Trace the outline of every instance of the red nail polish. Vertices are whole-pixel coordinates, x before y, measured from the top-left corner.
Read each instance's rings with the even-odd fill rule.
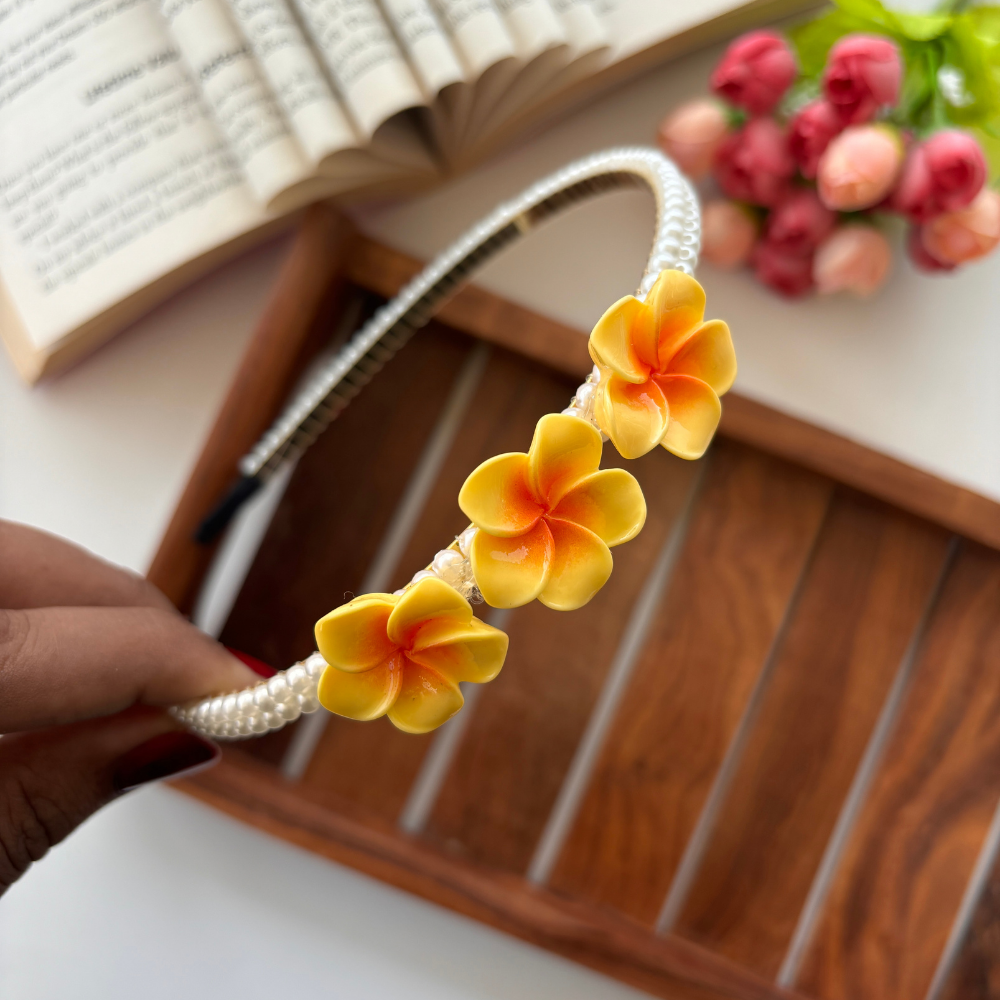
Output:
[[[260,660],[243,652],[227,646],[225,648],[234,656],[259,675],[268,678],[274,676],[278,671]]]
[[[193,773],[214,764],[221,756],[221,750],[215,743],[189,732],[171,732],[152,738],[120,757],[113,768],[112,781],[117,792],[126,792],[140,785],[170,777]]]

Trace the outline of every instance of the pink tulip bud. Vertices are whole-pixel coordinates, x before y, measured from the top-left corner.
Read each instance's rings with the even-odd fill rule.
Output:
[[[827,207],[839,211],[853,211],[868,208],[884,200],[895,185],[903,160],[903,145],[897,132],[889,126],[879,125],[851,126],[832,140],[819,162],[817,177],[820,198]]]
[[[759,30],[747,33],[734,41],[729,47],[711,77],[710,84],[715,93],[734,104],[745,109],[752,115],[765,115],[772,111],[795,78],[797,71],[794,55],[785,40],[774,31]]]
[[[945,211],[955,211],[969,205],[983,187],[987,173],[986,161],[982,150],[974,138],[966,133],[956,130],[944,130],[936,133],[926,141],[915,146],[907,156],[899,183],[892,197],[892,207],[917,222],[923,222]]]
[[[843,123],[833,106],[825,100],[818,100],[810,103],[800,110],[791,121],[789,129],[789,142],[791,151],[804,177],[815,178],[820,158],[833,138],[843,130]]]
[[[984,188],[966,208],[940,214],[922,226],[922,242],[925,250],[934,258],[944,263],[957,264],[976,259],[992,252],[1000,242],[1000,193],[990,188]]]
[[[770,214],[767,220],[765,238],[769,244],[786,254],[800,256],[810,254],[833,229],[836,223],[836,214],[824,206],[814,190],[802,188],[791,191]]]
[[[709,172],[716,154],[728,131],[728,122],[723,108],[714,100],[703,99],[684,103],[663,120],[658,133],[659,145],[684,173],[693,179],[700,179]]]
[[[784,193],[795,170],[795,164],[788,147],[786,134],[774,119],[758,118],[748,122],[739,130],[726,136],[716,155],[714,171],[715,177],[724,193],[735,200],[748,202],[769,207],[777,203]]]
[[[780,249],[762,241],[755,246],[752,256],[752,261],[758,280],[787,297],[799,297],[813,288],[812,268],[813,264],[812,255],[802,256],[785,254]]]
[[[908,255],[916,267],[922,271],[930,273],[949,272],[954,270],[957,265],[939,261],[928,252],[923,244],[923,234],[920,226],[912,226],[908,234],[906,245]]]
[[[861,224],[847,224],[837,228],[817,249],[813,264],[813,276],[820,294],[847,291],[861,297],[870,295],[884,283],[891,268],[891,251],[885,236],[872,226]]]
[[[702,234],[701,257],[719,268],[730,269],[745,263],[749,259],[758,231],[758,226],[750,211],[733,202],[722,200],[711,200],[704,205],[702,211]]]
[[[830,51],[823,81],[825,95],[837,111],[844,124],[858,124],[870,121],[881,107],[895,104],[898,99],[902,72],[902,64],[897,46],[890,40],[876,36],[859,34],[845,37],[836,43]]]

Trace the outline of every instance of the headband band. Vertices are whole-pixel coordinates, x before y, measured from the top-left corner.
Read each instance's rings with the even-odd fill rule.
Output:
[[[388,715],[399,729],[425,733],[448,719],[462,706],[459,681],[488,682],[500,671],[507,648],[507,635],[473,617],[470,601],[514,608],[536,598],[558,611],[585,605],[611,573],[610,548],[637,535],[645,518],[645,503],[635,478],[621,469],[599,470],[602,439],[610,438],[624,458],[637,457],[659,444],[687,459],[701,456],[718,423],[719,396],[731,386],[736,366],[728,329],[722,321],[703,322],[704,294],[692,276],[700,244],[699,206],[692,188],[670,161],[654,149],[628,148],[598,153],[567,166],[501,206],[465,234],[373,316],[295,398],[240,464],[242,480],[213,517],[216,532],[244,500],[285,462],[302,453],[372,377],[453,292],[497,252],[561,209],[597,193],[627,186],[648,186],[657,202],[654,242],[637,294],[615,302],[594,328],[589,345],[595,368],[563,413],[541,417],[529,451],[498,456],[477,467],[464,484],[458,502],[473,523],[399,592],[360,596],[321,619],[315,630],[320,652],[250,688],[170,710],[181,722],[211,737],[231,739],[266,733],[321,707],[358,720]]]

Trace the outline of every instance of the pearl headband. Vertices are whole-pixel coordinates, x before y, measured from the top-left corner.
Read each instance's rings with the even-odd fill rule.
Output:
[[[709,444],[721,412],[719,397],[731,386],[737,369],[728,327],[719,320],[703,321],[704,293],[692,276],[699,248],[700,214],[694,191],[670,161],[652,148],[623,148],[586,157],[539,182],[477,224],[378,311],[297,396],[239,465],[243,479],[202,527],[202,538],[218,533],[239,506],[285,462],[302,453],[372,377],[451,294],[494,254],[562,208],[602,191],[637,185],[649,187],[656,201],[656,227],[651,254],[637,294],[613,304],[595,326],[588,345],[596,366],[563,412],[540,418],[529,451],[496,456],[474,469],[459,493],[459,505],[473,523],[395,594],[364,594],[323,617],[316,625],[317,653],[251,688],[170,709],[178,720],[207,736],[234,740],[273,731],[320,707],[360,721],[385,715],[404,732],[430,732],[463,706],[459,682],[487,682],[499,673],[507,650],[507,635],[473,617],[472,602],[510,609],[537,599],[555,610],[571,610],[586,604],[611,574],[611,548],[637,536],[645,519],[645,503],[637,481],[623,469],[599,469],[603,440],[610,439],[624,458],[637,458],[659,444],[683,458],[699,458]]]

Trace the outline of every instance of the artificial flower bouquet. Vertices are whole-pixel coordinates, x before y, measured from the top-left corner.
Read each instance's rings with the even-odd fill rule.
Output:
[[[710,77],[713,96],[677,107],[661,124],[658,140],[666,153],[694,180],[712,177],[721,197],[708,197],[703,209],[702,257],[720,267],[751,266],[762,283],[788,296],[845,291],[868,296],[885,281],[893,255],[883,228],[886,214],[902,216],[910,226],[905,248],[913,262],[925,272],[944,272],[991,253],[1000,242],[1000,193],[989,183],[1000,175],[1000,6],[963,9],[960,2],[929,16],[890,11],[875,0],[837,0],[835,9],[789,32],[788,38],[762,29],[734,40]]]

